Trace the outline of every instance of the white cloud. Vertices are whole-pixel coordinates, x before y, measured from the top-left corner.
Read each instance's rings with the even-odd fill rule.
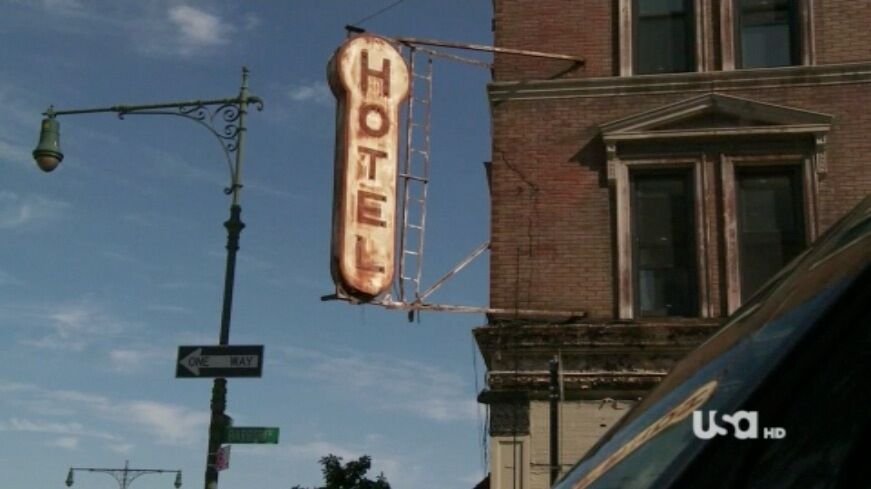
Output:
[[[287,90],[288,97],[294,102],[322,104],[326,105],[332,103],[333,98],[329,88],[324,82],[316,81],[315,82],[301,83],[293,85]]]
[[[39,15],[57,17],[58,28],[79,34],[99,32],[102,36],[116,34],[128,39],[136,50],[143,54],[186,57],[217,52],[214,48],[229,45],[238,32],[255,30],[260,24],[260,18],[252,12],[246,12],[244,8],[228,7],[226,12],[218,13],[211,9],[196,7],[183,0],[163,0],[135,2],[84,2],[80,0],[14,0],[35,10]]]
[[[120,443],[118,444],[112,444],[108,445],[109,449],[117,453],[126,454],[130,453],[135,446],[129,443]]]
[[[24,283],[16,277],[9,273],[4,271],[5,270],[0,270],[0,286],[14,286],[21,285]]]
[[[203,441],[209,419],[209,412],[196,410],[180,405],[148,400],[118,400],[82,391],[46,389],[32,384],[20,384],[0,380],[0,392],[5,393],[0,398],[0,403],[28,406],[35,404],[52,403],[64,406],[68,411],[56,415],[76,419],[76,421],[50,421],[20,417],[12,417],[4,421],[0,420],[0,432],[25,432],[60,435],[64,437],[88,437],[105,440],[108,449],[121,453],[128,453],[134,447],[126,439],[107,430],[89,428],[80,420],[93,415],[96,423],[109,424],[117,423],[125,429],[135,427],[153,437],[157,443],[170,445],[189,446]]]
[[[11,164],[21,165],[32,160],[31,152],[25,146],[11,142],[0,137],[0,159],[8,162]]]
[[[52,399],[66,403],[70,402],[75,403],[88,404],[96,406],[104,406],[110,403],[109,399],[103,396],[72,390],[54,390],[46,394]]]
[[[55,10],[60,9],[65,11],[70,10],[72,11],[82,9],[83,7],[82,3],[78,0],[42,0],[42,3],[45,9],[51,10]]]
[[[37,312],[26,313],[36,325],[47,331],[37,337],[32,337],[22,340],[23,344],[43,349],[58,350],[81,351],[97,340],[104,340],[115,336],[133,325],[111,314],[106,308],[88,300],[83,300],[78,302],[45,307]]]
[[[243,24],[245,30],[252,30],[260,26],[260,19],[257,15],[252,13],[249,13],[244,16]]]
[[[397,410],[440,422],[461,421],[472,421],[476,419],[478,406],[471,393],[458,376],[417,362],[357,353],[328,354],[320,352],[295,348],[285,348],[288,362],[288,375],[317,381],[345,395],[353,395],[357,403],[386,411]]]
[[[147,309],[152,311],[164,313],[179,314],[190,314],[194,312],[191,308],[183,306],[162,304],[153,304],[148,306],[147,305]]]
[[[0,191],[0,229],[14,229],[37,222],[58,218],[69,207],[68,203],[35,195],[22,196],[16,193],[7,191]]]
[[[37,387],[31,384],[22,383],[16,382],[12,382],[0,380],[0,392],[5,393],[11,393],[27,391],[33,391],[37,389]]]
[[[285,449],[285,454],[293,459],[315,462],[326,455],[331,454],[338,456],[346,460],[356,459],[364,453],[364,452],[333,443],[322,441],[314,441],[306,443],[299,443],[287,446]]]
[[[183,406],[169,404],[150,401],[131,401],[122,404],[124,408],[118,413],[129,417],[132,421],[141,425],[156,437],[158,442],[171,445],[191,445],[200,440],[209,421],[209,414],[205,412],[195,411]]]
[[[80,422],[67,422],[69,423],[16,418],[12,418],[6,421],[0,421],[0,431],[15,432],[25,432],[62,435],[77,436],[86,436],[108,440],[117,440],[118,437],[109,433],[96,430],[86,429]]]
[[[78,447],[79,439],[75,437],[62,437],[46,443],[47,446],[56,447],[71,450],[77,449]]]
[[[185,5],[170,7],[167,13],[169,21],[174,25],[178,39],[179,54],[188,55],[205,48],[223,45],[230,42],[230,36],[234,30],[232,26],[216,15]]]
[[[133,348],[117,348],[109,352],[109,360],[114,370],[121,372],[131,372],[140,371],[156,364],[165,364],[164,360],[171,360],[171,354],[166,351],[154,348],[135,349]]]

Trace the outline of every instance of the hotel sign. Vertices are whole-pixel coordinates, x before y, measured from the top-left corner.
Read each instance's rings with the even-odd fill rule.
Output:
[[[396,192],[398,149],[399,108],[409,91],[409,70],[399,51],[385,39],[369,34],[362,34],[350,38],[341,45],[329,62],[328,75],[330,86],[337,100],[337,119],[334,170],[334,187],[331,271],[333,279],[340,291],[363,300],[370,300],[389,289],[394,273]]]

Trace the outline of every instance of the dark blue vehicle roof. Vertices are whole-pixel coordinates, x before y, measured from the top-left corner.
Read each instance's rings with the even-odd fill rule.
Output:
[[[748,399],[782,363],[784,359],[809,332],[824,325],[823,317],[846,291],[856,287],[871,287],[866,280],[871,264],[871,195],[773,278],[753,297],[730,317],[725,326],[715,335],[680,362],[663,382],[630,412],[574,467],[556,484],[555,489],[637,489],[665,487],[662,482],[675,479],[674,473],[691,462],[710,441],[696,437],[692,429],[692,412],[696,410],[731,412],[740,411]]]

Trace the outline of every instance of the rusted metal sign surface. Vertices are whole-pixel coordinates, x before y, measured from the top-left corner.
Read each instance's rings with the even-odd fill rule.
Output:
[[[374,298],[389,289],[394,273],[396,189],[399,117],[399,106],[409,93],[409,71],[404,59],[395,47],[382,38],[367,33],[350,38],[341,45],[328,64],[329,85],[337,99],[337,121],[335,149],[331,272],[334,281],[341,292],[363,300]]]

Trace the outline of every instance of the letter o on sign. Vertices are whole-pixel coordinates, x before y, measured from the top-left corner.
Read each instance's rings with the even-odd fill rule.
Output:
[[[387,134],[390,128],[390,122],[386,110],[382,107],[375,104],[367,103],[361,105],[358,111],[359,115],[359,122],[360,127],[368,136],[375,137],[381,137]],[[372,127],[373,119],[377,119],[377,127]]]

